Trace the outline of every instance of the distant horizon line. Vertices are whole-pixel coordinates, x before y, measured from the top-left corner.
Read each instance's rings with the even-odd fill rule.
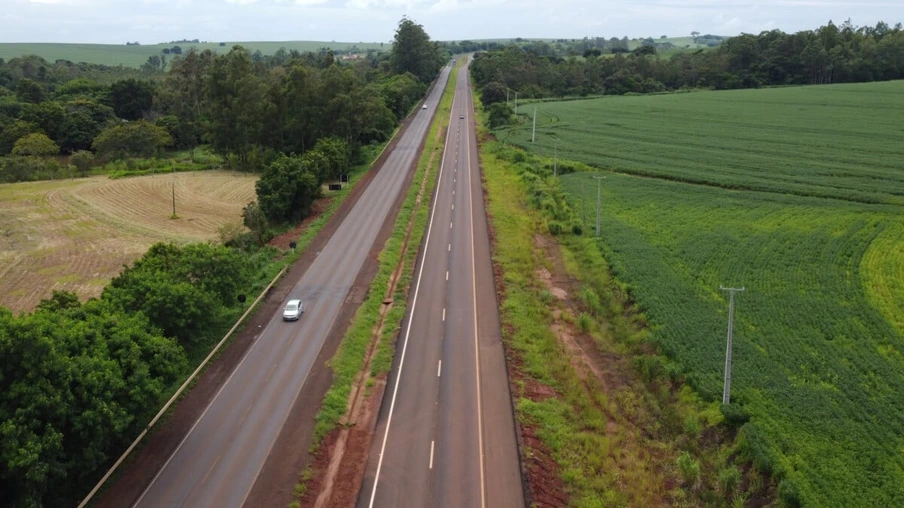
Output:
[[[15,44],[56,44],[106,46],[156,46],[176,44],[217,44],[266,43],[270,44],[283,43],[311,43],[356,45],[361,44],[371,45],[376,44],[392,44],[392,41],[347,41],[333,40],[329,41],[308,39],[287,39],[285,40],[219,40],[213,41],[209,40],[164,42],[145,43],[140,41],[128,41],[119,43],[101,42],[72,42],[50,41],[0,41],[0,44],[10,45]],[[485,42],[514,41],[518,39],[525,41],[537,41],[544,42],[564,40],[569,41],[579,41],[587,37],[588,39],[601,38],[608,40],[614,37],[621,39],[627,36],[629,40],[645,39],[649,37],[631,37],[624,35],[620,37],[612,36],[608,37],[602,36],[560,37],[507,37],[472,39],[467,38],[461,39],[438,39],[433,42],[449,43],[466,41],[473,42]],[[666,39],[691,38],[691,34],[685,35],[667,35]],[[722,37],[733,37],[741,34],[725,35],[700,32],[701,36],[710,35]],[[659,40],[661,36],[655,36],[653,40]]]

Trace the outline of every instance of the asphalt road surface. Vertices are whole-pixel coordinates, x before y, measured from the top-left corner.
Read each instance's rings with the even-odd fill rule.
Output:
[[[260,332],[244,357],[172,455],[152,480],[135,504],[142,507],[238,507],[243,505],[294,403],[350,289],[393,203],[399,194],[428,128],[448,79],[449,69],[445,67],[427,101],[427,110],[418,109],[415,117],[367,189],[287,298],[300,298],[305,306],[305,312],[298,322],[283,322],[280,310]]]
[[[467,69],[463,67],[458,75],[448,134],[424,249],[413,288],[409,313],[403,324],[393,370],[379,418],[358,503],[358,507],[524,507],[524,501],[512,409],[503,350],[473,121],[473,107]]]

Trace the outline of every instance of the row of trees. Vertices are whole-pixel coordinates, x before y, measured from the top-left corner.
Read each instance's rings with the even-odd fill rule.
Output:
[[[716,49],[677,53],[668,59],[657,57],[655,47],[645,44],[628,54],[600,55],[589,54],[583,59],[541,55],[532,50],[514,46],[477,55],[472,66],[472,74],[485,93],[484,102],[503,101],[505,88],[520,92],[518,97],[533,98],[570,95],[642,93],[700,87],[718,89],[746,88],[773,85],[797,85],[901,79],[904,75],[904,32],[900,24],[893,27],[881,22],[874,27],[857,27],[848,22],[838,26],[830,22],[819,29],[789,34],[776,30],[755,35],[745,34],[725,40]]]
[[[281,51],[269,57],[256,57],[240,45],[223,55],[193,49],[169,62],[169,70],[154,82],[130,78],[105,85],[82,78],[60,84],[31,78],[41,73],[31,70],[16,75],[13,90],[0,86],[0,155],[12,153],[19,139],[28,138],[27,146],[34,146],[35,134],[40,134],[42,152],[29,155],[52,154],[54,145],[64,153],[101,148],[111,143],[97,143],[102,132],[107,140],[125,133],[121,121],[146,120],[164,129],[176,147],[190,149],[201,143],[209,143],[237,168],[257,170],[279,153],[304,153],[323,137],[338,137],[353,147],[386,139],[403,116],[419,101],[446,58],[435,43],[431,42],[422,27],[405,18],[398,27],[394,49],[386,56],[360,60],[348,65],[340,65],[328,51],[314,54]],[[145,155],[148,150],[132,151],[117,150],[109,155],[116,158]],[[163,139],[156,135],[142,128],[146,138]],[[152,150],[170,143],[154,143]],[[132,146],[122,139],[119,147]],[[16,69],[32,69],[20,63]],[[17,155],[27,151],[24,147],[16,150]],[[31,58],[33,65],[42,62]]]

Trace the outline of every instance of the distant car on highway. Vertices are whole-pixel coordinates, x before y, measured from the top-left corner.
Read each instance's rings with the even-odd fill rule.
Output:
[[[464,119],[464,115],[462,114],[461,113],[459,118],[461,119]]]
[[[422,109],[426,110],[427,108],[427,104],[425,104],[427,103],[423,104]]]
[[[287,302],[286,306],[283,313],[283,317],[284,321],[291,321],[298,320],[304,311],[304,307],[300,300],[294,299]]]

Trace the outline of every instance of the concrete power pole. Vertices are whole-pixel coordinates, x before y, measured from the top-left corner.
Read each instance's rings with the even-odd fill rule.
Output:
[[[535,141],[536,121],[536,113],[537,111],[535,106],[533,116],[532,139],[531,142],[533,145]]]
[[[731,373],[732,363],[732,337],[733,325],[734,303],[734,296],[736,292],[743,292],[746,288],[728,288],[720,286],[720,290],[729,291],[730,295],[728,328],[727,337],[727,342],[724,379],[723,397],[722,404],[730,404]]]
[[[554,154],[554,177],[558,176],[557,175],[557,142],[555,143]]]
[[[596,222],[596,237],[600,236],[600,224],[601,202],[601,181],[607,177],[604,176],[595,176],[592,178],[597,179],[598,183],[597,207]]]
[[[517,99],[518,97],[518,93],[516,90],[514,93],[515,97],[514,98],[514,114],[517,115],[518,109],[518,103]]]

